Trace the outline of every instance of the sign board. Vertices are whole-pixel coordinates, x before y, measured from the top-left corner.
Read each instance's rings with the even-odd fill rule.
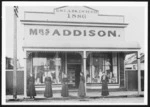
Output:
[[[56,44],[58,41],[62,43],[76,41],[87,42],[85,41],[91,42],[114,41],[120,41],[124,40],[124,33],[123,28],[116,28],[98,27],[85,27],[63,26],[49,26],[39,25],[41,26],[35,25],[25,25],[25,41],[26,45],[31,44],[29,45],[34,47],[36,44],[40,44],[42,47],[42,43],[45,46],[49,47],[52,43]]]

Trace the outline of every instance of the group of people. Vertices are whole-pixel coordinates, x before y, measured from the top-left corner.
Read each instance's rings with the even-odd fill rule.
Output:
[[[53,97],[52,87],[52,83],[51,76],[47,73],[45,80],[45,86],[44,97],[48,98]],[[27,97],[28,95],[29,97],[34,99],[36,95],[35,87],[34,82],[34,75],[33,77],[32,73],[30,73],[30,77],[28,79],[27,93]],[[84,98],[86,96],[85,87],[85,81],[84,74],[82,71],[80,74],[80,81],[78,89],[78,96]],[[64,74],[62,81],[62,85],[61,96],[63,97],[67,97],[69,96],[68,83],[68,79],[66,74]],[[104,96],[105,96],[109,95],[107,81],[108,83],[108,78],[106,74],[106,73],[103,72],[103,76],[101,77],[102,85],[102,91],[101,95]]]

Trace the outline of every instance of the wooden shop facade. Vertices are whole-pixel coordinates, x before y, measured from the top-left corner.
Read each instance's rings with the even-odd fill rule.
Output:
[[[86,89],[101,89],[101,80],[102,72],[106,72],[109,78],[108,85],[109,88],[124,88],[126,84],[125,83],[125,70],[124,63],[125,55],[131,53],[137,53],[137,58],[138,58],[140,47],[138,43],[125,41],[125,29],[128,24],[126,23],[123,15],[105,15],[98,11],[92,8],[85,6],[81,7],[63,6],[65,7],[54,8],[53,12],[24,11],[24,19],[20,21],[24,24],[24,43],[23,47],[24,53],[26,57],[25,63],[24,78],[24,94],[26,97],[27,85],[27,79],[31,71],[35,78],[35,85],[39,86],[44,84],[45,72],[51,73],[53,84],[61,87],[61,81],[64,73],[66,73],[68,77],[69,81],[69,89],[77,89],[79,84],[80,78],[79,76],[80,72],[84,72],[84,75],[86,79],[86,84],[85,82]]]

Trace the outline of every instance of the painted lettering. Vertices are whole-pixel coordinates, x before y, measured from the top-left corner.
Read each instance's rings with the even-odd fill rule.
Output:
[[[58,30],[56,29],[55,29],[52,35],[54,36],[56,33],[59,37],[60,35],[60,34]]]
[[[114,30],[106,30],[98,29],[100,30],[96,29],[77,29],[79,30],[75,29],[47,29],[49,28],[41,29],[43,28],[39,29],[30,28],[29,31],[29,35],[39,35],[48,36],[46,35],[53,36],[88,36],[92,37],[97,36],[102,37],[106,37],[106,36],[110,38],[110,37],[112,38],[121,37],[121,35],[116,32],[118,31]]]
[[[101,30],[98,32],[98,34],[101,38],[102,37],[106,35],[105,31]]]
[[[115,37],[116,37],[116,31],[112,32],[113,31],[108,31],[108,37],[112,36],[111,35]]]
[[[80,36],[81,35],[81,31],[79,30],[74,30],[74,36]]]
[[[95,30],[90,30],[89,32],[89,36],[95,36]]]
[[[37,35],[37,29],[32,30],[34,29],[30,29],[30,35]]]
[[[46,29],[45,31],[45,35],[48,35],[50,33],[49,29]]]
[[[44,33],[43,29],[39,29],[39,33],[42,35],[44,35]]]
[[[71,31],[67,30],[63,30],[63,36],[69,36],[71,33]]]

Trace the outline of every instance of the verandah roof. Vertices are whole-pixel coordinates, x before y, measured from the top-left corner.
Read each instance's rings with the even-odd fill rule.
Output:
[[[49,48],[64,49],[138,49],[142,48],[140,46],[137,42],[133,42],[119,41],[120,42],[116,41],[118,42],[109,41],[105,42],[97,41],[92,41],[88,40],[90,41],[52,41],[48,43],[46,41],[45,44],[44,44],[39,41],[37,42],[38,41],[33,41],[31,44],[31,41],[29,45],[29,43],[25,44],[24,44],[23,48]]]

